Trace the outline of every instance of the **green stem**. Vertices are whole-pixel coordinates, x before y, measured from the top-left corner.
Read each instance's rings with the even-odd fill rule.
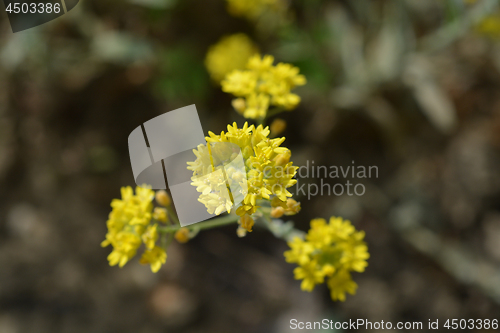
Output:
[[[262,214],[260,220],[264,223],[262,223],[267,229],[269,231],[277,238],[281,239],[287,242],[292,240],[295,237],[299,237],[303,238],[304,232],[300,230],[293,227],[290,229],[284,232],[276,228],[275,221],[274,222],[270,215],[271,210],[267,209],[263,210],[264,206],[258,209]]]
[[[167,249],[169,245],[170,245],[174,238],[174,234],[172,233],[171,232],[168,236],[168,240],[167,238],[164,245],[164,249]]]
[[[265,117],[262,122],[262,124],[265,124],[268,119],[269,118],[274,116],[286,110],[282,109],[284,108],[277,107],[279,108],[275,108],[270,110],[269,109]]]
[[[178,225],[176,226],[180,226],[180,223],[178,218],[177,215],[174,210],[173,210],[171,205],[170,205],[166,207],[168,214],[171,220],[172,220]]]
[[[238,215],[229,214],[224,216],[212,219],[205,222],[202,222],[191,225],[184,227],[190,230],[202,230],[214,228],[234,223],[240,218]],[[179,224],[178,226],[174,226],[158,227],[158,232],[169,233],[174,232],[182,228]]]

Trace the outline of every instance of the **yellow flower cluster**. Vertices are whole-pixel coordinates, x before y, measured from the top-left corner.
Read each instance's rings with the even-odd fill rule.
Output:
[[[246,118],[255,119],[262,119],[266,117],[269,106],[274,106],[288,110],[294,109],[300,102],[300,97],[290,91],[291,90],[306,83],[306,79],[304,75],[299,74],[299,68],[295,67],[290,64],[282,63],[273,66],[274,58],[270,54],[263,57],[254,54],[248,61],[246,70],[235,70],[229,73],[221,83],[223,91],[232,94],[238,98],[233,100],[233,107]]]
[[[108,257],[109,264],[112,266],[118,265],[122,268],[135,254],[143,242],[146,248],[140,260],[141,264],[150,264],[152,272],[157,272],[160,268],[162,264],[166,262],[167,254],[161,247],[156,246],[156,242],[158,238],[157,224],[150,224],[153,213],[153,200],[155,193],[151,189],[144,187],[137,187],[135,195],[132,187],[121,187],[121,193],[122,199],[114,199],[111,204],[112,211],[107,222],[108,231],[106,235],[106,239],[101,243],[101,247],[112,246],[113,250]]]
[[[254,20],[264,13],[270,11],[277,12],[285,10],[285,4],[283,0],[227,0],[228,6],[228,10],[231,15],[238,16],[243,16],[251,20]]]
[[[294,271],[295,279],[302,279],[301,289],[305,291],[312,291],[316,284],[324,283],[326,277],[332,300],[344,301],[346,292],[352,295],[356,293],[357,285],[352,279],[350,271],[364,272],[369,256],[367,244],[363,241],[365,235],[363,231],[356,231],[350,222],[339,217],[331,217],[329,223],[324,219],[314,219],[310,222],[311,227],[304,240],[297,237],[288,243],[290,249],[284,253],[286,262],[298,264]]]
[[[289,149],[280,146],[284,141],[285,137],[272,139],[268,138],[270,133],[269,128],[261,125],[257,127],[246,122],[242,128],[238,128],[236,123],[227,127],[227,134],[223,130],[219,136],[210,131],[206,139],[208,146],[200,145],[193,151],[197,158],[194,162],[188,162],[188,169],[193,171],[192,185],[197,187],[197,191],[201,193],[198,200],[205,205],[209,213],[218,215],[225,210],[230,211],[234,205],[238,205],[236,212],[240,217],[240,227],[248,231],[252,231],[253,219],[249,218],[259,207],[259,200],[269,200],[273,206],[281,205],[287,208],[287,199],[293,195],[286,189],[297,183],[294,177],[298,168],[290,161],[291,153]],[[232,168],[226,168],[224,172],[221,168],[214,168],[220,163],[216,159],[232,160],[237,152],[229,145],[223,145],[228,152],[210,151],[211,146],[217,147],[217,143],[230,143],[238,147],[242,154],[244,162],[243,171]],[[227,189],[232,188],[233,182],[240,185],[241,193],[232,193]],[[300,209],[300,205],[294,208],[296,213]]]
[[[210,47],[205,58],[205,65],[212,79],[218,83],[230,72],[237,69],[243,69],[250,57],[259,52],[256,46],[248,36],[242,33],[238,33],[224,37],[215,44]]]

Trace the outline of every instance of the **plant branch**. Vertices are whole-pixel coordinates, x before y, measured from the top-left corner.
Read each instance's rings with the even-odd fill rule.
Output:
[[[231,214],[227,215],[208,220],[208,221],[198,223],[184,227],[191,231],[198,230],[202,230],[214,228],[224,226],[229,224],[234,223],[240,218],[238,215]],[[158,231],[164,233],[169,233],[174,232],[182,228],[179,224],[175,226],[158,227]]]

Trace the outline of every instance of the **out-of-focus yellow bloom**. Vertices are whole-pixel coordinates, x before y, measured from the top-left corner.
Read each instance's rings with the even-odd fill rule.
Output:
[[[151,269],[153,273],[154,273],[158,272],[162,265],[166,262],[167,256],[166,251],[160,247],[156,246],[151,249],[146,250],[143,254],[139,262],[142,264],[150,264]]]
[[[227,170],[226,178],[221,170],[213,170],[213,162],[210,158],[214,156],[205,145],[200,145],[193,151],[197,158],[194,162],[188,162],[188,169],[193,171],[192,183],[200,194],[199,201],[205,205],[209,213],[218,214],[225,210],[230,211],[235,204],[239,205],[236,209],[236,213],[244,219],[250,218],[259,206],[258,200],[268,200],[274,202],[276,206],[280,205],[291,214],[298,212],[300,205],[295,201],[290,201],[290,208],[287,201],[292,195],[287,189],[297,182],[293,178],[298,168],[289,161],[291,154],[290,150],[280,146],[286,138],[278,138],[272,139],[268,137],[270,132],[268,127],[244,124],[243,128],[238,128],[237,124],[233,122],[233,126],[229,125],[227,133],[223,132],[219,135],[209,132],[209,137],[206,137],[207,144],[225,142],[236,144],[241,150],[245,165],[244,173],[237,171]],[[233,202],[229,194],[226,180],[230,182],[243,183],[242,192],[243,203]],[[247,230],[252,231],[248,223],[242,223],[241,227]],[[229,161],[232,157],[234,152],[230,148],[227,154]],[[276,158],[281,155],[287,155],[286,161]],[[217,156],[224,155],[219,152]]]
[[[142,239],[144,243],[148,249],[153,249],[155,246],[155,244],[159,237],[157,229],[157,224],[153,224],[155,225],[149,225],[146,229],[146,230],[142,235]]]
[[[158,221],[165,223],[169,222],[168,221],[168,213],[166,209],[164,208],[159,207],[155,207],[153,213],[153,218]]]
[[[246,215],[241,216],[238,222],[239,225],[248,232],[252,232],[252,228],[254,224],[254,220],[250,216],[245,214]]]
[[[245,99],[241,98],[235,98],[237,99],[233,99],[231,104],[236,111],[242,114],[245,111],[246,107],[246,103]]]
[[[239,225],[236,232],[238,237],[241,238],[246,236],[247,232],[248,231],[244,228],[240,226]]]
[[[270,214],[272,218],[279,218],[283,216],[285,211],[285,209],[281,206],[277,206],[279,207],[273,207]]]
[[[210,47],[205,58],[205,65],[211,77],[215,82],[220,83],[223,78],[231,71],[244,68],[249,58],[259,52],[256,46],[248,36],[242,33],[238,33],[232,35],[226,36],[222,38],[215,44]]]
[[[157,190],[155,197],[158,204],[165,207],[169,206],[171,204],[171,200],[169,196],[165,190],[159,190],[158,192]]]
[[[292,263],[296,263],[302,266],[306,264],[311,261],[311,255],[315,249],[313,245],[303,240],[296,236],[293,240],[288,243],[291,250],[285,252],[284,254],[286,262]]]
[[[319,284],[324,282],[325,275],[322,271],[317,269],[317,262],[313,261],[309,261],[303,265],[298,267],[294,269],[294,275],[296,279],[302,279],[301,285],[301,289],[305,291],[311,292],[314,288],[316,284]]]
[[[112,244],[113,250],[108,257],[108,261],[111,266],[118,265],[122,267],[135,255],[137,250],[141,244],[141,238],[150,223],[153,207],[154,190],[144,187],[137,187],[135,196],[131,187],[121,187],[121,193],[122,199],[114,199],[111,204],[112,211],[107,222],[108,231],[105,239],[100,245],[104,247]]]
[[[300,212],[301,208],[300,202],[298,202],[295,200],[290,198],[288,199],[287,199],[285,211],[285,215],[294,215]]]
[[[352,294],[356,293],[357,285],[352,279],[350,272],[354,271],[359,272],[364,272],[369,257],[368,248],[364,240],[364,232],[355,230],[349,221],[336,217],[331,217],[328,223],[325,219],[312,219],[311,226],[304,240],[297,237],[288,243],[290,249],[284,253],[285,260],[290,263],[295,263],[299,266],[294,270],[295,278],[302,280],[301,289],[305,291],[312,291],[315,285],[322,283],[326,280],[331,293],[331,298],[335,301],[344,301],[346,293]]]
[[[495,13],[495,14],[488,16],[481,21],[476,27],[476,31],[481,34],[488,36],[492,38],[496,38],[496,39],[500,38],[500,13]]]
[[[287,124],[286,121],[280,118],[276,118],[278,119],[274,119],[270,126],[271,135],[274,136],[281,134],[286,128]]]
[[[176,240],[180,243],[184,243],[188,242],[190,238],[189,235],[189,229],[187,228],[179,228],[181,229],[177,230],[174,236]]]
[[[306,79],[304,75],[299,74],[299,69],[289,64],[279,63],[273,67],[274,58],[269,55],[262,57],[258,55],[254,55],[248,61],[246,70],[235,70],[226,75],[225,79],[221,83],[223,91],[234,95],[239,98],[233,101],[233,105],[238,112],[243,114],[244,117],[252,119],[262,119],[266,117],[269,106],[274,106],[288,110],[294,109],[300,102],[300,98],[298,95],[291,93],[291,90],[306,83]]]
[[[286,215],[294,215],[301,211],[301,207],[300,203],[295,200],[291,198],[288,198],[285,203],[277,198],[271,201],[271,206],[273,207],[271,215],[274,211],[276,215],[277,214],[281,213],[280,218],[283,214]],[[274,217],[278,218],[278,216],[271,216]]]
[[[330,295],[333,301],[337,301],[337,300],[341,301],[345,301],[346,297],[346,292],[352,295],[355,294],[358,286],[352,279],[351,275],[348,271],[340,271],[336,274],[335,274],[328,280],[327,284],[330,290]]]
[[[227,0],[228,6],[228,10],[231,15],[238,16],[243,16],[251,20],[254,20],[264,13],[269,11],[278,12],[282,11],[286,9],[286,3],[282,0]]]

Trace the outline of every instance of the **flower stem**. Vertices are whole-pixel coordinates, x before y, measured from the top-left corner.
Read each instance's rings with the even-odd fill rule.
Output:
[[[286,110],[280,107],[278,107],[270,110],[269,109],[265,117],[262,122],[262,123],[264,126],[269,118],[274,116]]]
[[[173,209],[171,205],[170,205],[166,207],[168,215],[169,215],[170,219],[174,221],[178,227],[179,225],[180,227],[180,223],[178,218],[177,215]]]
[[[215,218],[207,221],[198,223],[184,227],[190,230],[201,230],[214,228],[219,227],[233,223],[235,223],[240,218],[238,215],[231,214]],[[167,233],[174,232],[182,228],[179,224],[175,226],[158,227],[158,231],[163,233]]]

